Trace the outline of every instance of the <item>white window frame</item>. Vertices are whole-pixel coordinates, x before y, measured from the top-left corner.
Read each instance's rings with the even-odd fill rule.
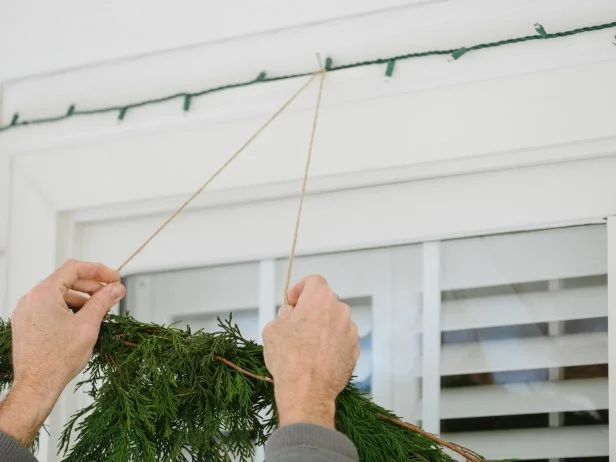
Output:
[[[457,237],[595,223],[608,223],[609,270],[616,272],[616,185],[612,172],[616,172],[616,155],[572,162],[479,173],[389,184],[374,188],[353,188],[309,196],[312,211],[306,214],[299,254],[306,254],[447,239]],[[55,210],[24,172],[14,162],[11,173],[11,218],[8,269],[8,300],[11,304],[42,275],[49,273],[67,256],[115,260],[127,253],[109,235],[120,233],[129,240],[143,238],[143,232],[171,208],[172,198],[151,202],[148,208],[117,207],[61,214]],[[148,254],[136,260],[129,273],[249,260],[264,260],[262,270],[272,279],[272,259],[284,256],[288,252],[289,236],[283,231],[297,202],[296,196],[250,202],[223,210],[212,204],[198,206],[187,217],[165,232],[170,241],[193,228],[199,233],[209,223],[216,223],[214,231],[238,225],[247,217],[267,217],[264,227],[254,224],[261,235],[246,240],[247,234],[226,239],[225,235],[189,252],[170,252],[163,246],[152,245]],[[57,425],[81,403],[80,397],[67,393],[52,414],[51,421]],[[616,401],[614,329],[610,329],[610,403]],[[55,444],[43,438],[41,460],[55,460]],[[616,311],[616,283],[609,284],[609,313]],[[275,294],[263,292],[262,305],[268,308],[269,319]],[[340,210],[348,209],[359,200],[362,214],[347,213],[340,217]],[[438,393],[423,404],[424,409],[438,409]],[[330,233],[317,232],[321,221],[329,224]],[[610,441],[616,441],[616,424],[610,425]],[[38,217],[39,227],[35,229],[30,226],[32,214]],[[426,280],[426,288],[433,289],[434,281]],[[48,234],[39,230],[56,230]],[[431,199],[428,205],[419,202]]]

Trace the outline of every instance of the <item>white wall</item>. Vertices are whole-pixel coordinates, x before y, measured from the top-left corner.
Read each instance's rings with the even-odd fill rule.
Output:
[[[5,290],[6,284],[6,250],[2,249],[0,252],[0,313],[4,314],[9,312],[5,305],[7,302]]]
[[[347,0],[332,2],[291,3],[280,0],[268,0],[254,3],[238,0],[219,2],[213,10],[211,3],[185,0],[175,2],[147,1],[128,2],[112,1],[103,3],[74,0],[65,0],[51,4],[32,0],[4,5],[0,22],[0,43],[7,44],[0,49],[0,61],[6,64],[0,72],[0,78],[15,78],[105,61],[125,58],[180,47],[188,47],[265,32],[329,21],[342,16],[362,14],[421,2],[418,0],[389,0],[374,2],[367,0]],[[19,37],[19,54],[14,48],[15,37]]]
[[[530,0],[341,0],[334,2],[318,0],[304,4],[279,0],[255,2],[238,0],[219,2],[213,9],[210,3],[187,0],[172,2],[138,0],[126,3],[119,0],[104,2],[62,0],[51,3],[32,0],[5,3],[0,8],[0,80],[10,80],[90,65],[129,59],[167,50],[205,48],[220,42],[228,42],[237,51],[238,43],[254,42],[268,34],[280,38],[280,32],[301,29],[311,47],[305,45],[295,52],[318,51],[351,57],[364,58],[380,52],[403,52],[411,48],[451,46],[462,41],[480,40],[504,33],[518,35],[532,34],[532,23],[540,20],[549,29],[568,28],[588,23],[601,22],[614,16],[615,5],[608,0],[596,0],[582,4],[572,0],[534,2]],[[368,15],[379,16],[391,27],[378,27],[378,34],[370,32],[358,36],[353,28],[365,26],[362,18]],[[258,52],[259,61],[266,56],[292,66],[296,59],[290,52],[276,56],[268,46]],[[240,63],[214,61],[215,65],[228,74],[230,69],[253,69]],[[334,23],[338,31],[334,37],[323,32]],[[507,29],[503,28],[503,17],[507,18]]]

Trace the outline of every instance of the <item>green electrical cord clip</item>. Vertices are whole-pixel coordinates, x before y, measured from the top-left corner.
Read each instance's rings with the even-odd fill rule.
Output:
[[[547,38],[549,35],[546,31],[544,27],[539,23],[535,23],[534,25],[535,29],[539,34],[542,38]]]
[[[397,61],[392,59],[387,62],[387,66],[386,68],[385,75],[387,78],[391,78],[394,72],[396,62]]]
[[[463,47],[459,49],[454,51],[451,55],[454,60],[456,60],[458,59],[468,52],[470,50],[467,48]]]
[[[121,109],[119,113],[118,118],[121,121],[123,121],[125,117],[128,110],[128,107],[125,107]]]

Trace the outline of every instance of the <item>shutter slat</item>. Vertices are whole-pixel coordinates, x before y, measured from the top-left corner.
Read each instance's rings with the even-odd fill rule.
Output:
[[[441,435],[444,439],[472,449],[488,459],[539,459],[608,456],[608,425],[597,425],[595,426],[548,428],[516,430],[460,433],[453,433]]]
[[[441,361],[441,375],[455,375],[485,372],[492,372],[549,368],[596,364],[602,364],[607,362],[607,333],[597,333],[568,335],[556,337],[538,337],[495,341],[475,342],[447,345],[443,346]]]
[[[447,301],[443,302],[443,331],[447,331],[489,327],[591,318],[607,316],[607,288],[603,286],[558,290],[556,291],[534,292],[497,296],[481,297]]]
[[[570,278],[602,274],[607,272],[606,228],[602,226],[591,226],[577,228],[557,229],[519,234],[506,234],[442,242],[442,272],[441,291],[453,290]]]
[[[442,390],[441,405],[441,418],[443,419],[542,413],[580,411],[590,411],[608,408],[608,381],[605,377],[594,379],[570,380],[554,382],[538,382],[498,385],[477,386],[448,389]]]

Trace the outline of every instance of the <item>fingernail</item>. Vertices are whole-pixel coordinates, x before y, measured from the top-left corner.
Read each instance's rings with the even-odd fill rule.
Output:
[[[125,290],[124,286],[120,283],[115,283],[111,289],[111,296],[112,296],[114,300],[118,300],[122,298],[125,294]]]

